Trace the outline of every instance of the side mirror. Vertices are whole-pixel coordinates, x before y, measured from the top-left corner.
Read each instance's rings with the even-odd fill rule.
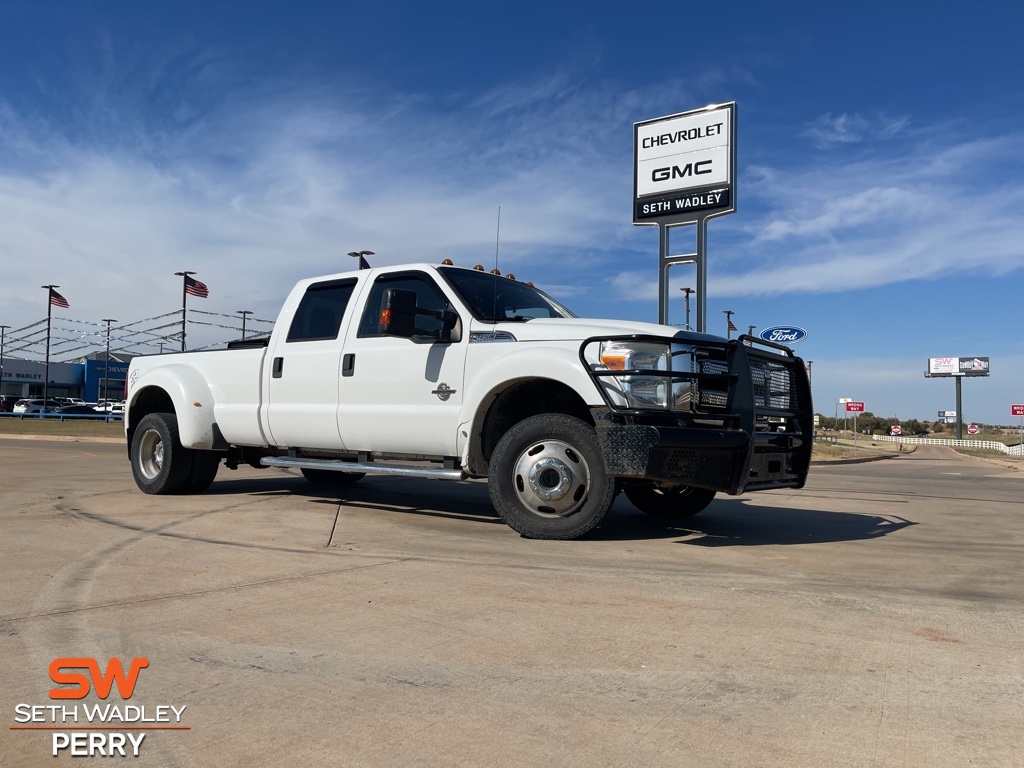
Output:
[[[397,289],[387,289],[384,294],[384,300],[379,319],[380,332],[385,335],[409,338],[415,335],[415,323],[417,315],[416,294],[412,291]]]

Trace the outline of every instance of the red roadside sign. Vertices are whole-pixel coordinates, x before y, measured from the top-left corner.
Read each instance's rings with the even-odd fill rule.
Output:
[[[1024,404],[1011,404],[1011,415],[1016,416],[1024,416]]]
[[[974,424],[969,424],[967,430],[968,434],[972,435],[976,435],[980,433],[980,428]]]
[[[893,436],[897,436],[901,435],[901,426],[897,425],[893,425],[891,428],[891,433]]]
[[[849,413],[855,413],[864,412],[864,401],[851,401],[846,403],[846,411]]]

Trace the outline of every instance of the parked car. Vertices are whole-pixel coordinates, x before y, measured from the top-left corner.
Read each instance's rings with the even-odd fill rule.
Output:
[[[56,397],[52,398],[60,402],[65,406],[80,405],[85,405],[85,401],[80,398],[74,397]]]
[[[0,395],[0,412],[12,412],[15,405],[21,398],[14,396],[6,396]]]
[[[14,404],[13,413],[38,413],[44,410],[44,401],[41,399],[23,399]],[[45,402],[45,411],[55,411],[63,406],[58,400],[48,399]]]
[[[109,413],[122,414],[125,408],[125,402],[102,401],[94,406],[95,411],[103,413]]]

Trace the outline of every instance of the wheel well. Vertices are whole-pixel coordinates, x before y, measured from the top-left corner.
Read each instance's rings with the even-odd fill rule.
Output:
[[[128,410],[129,422],[127,432],[127,443],[130,450],[135,430],[139,422],[147,415],[151,413],[176,413],[172,400],[166,391],[157,387],[148,387],[141,392]]]
[[[469,471],[474,474],[484,475],[497,442],[514,425],[526,418],[545,413],[558,413],[572,416],[592,425],[593,419],[589,407],[576,391],[561,382],[545,379],[529,379],[514,382],[502,390],[492,393],[490,398],[484,400],[486,412],[477,416],[476,424],[480,425],[474,432],[474,440],[470,450]]]

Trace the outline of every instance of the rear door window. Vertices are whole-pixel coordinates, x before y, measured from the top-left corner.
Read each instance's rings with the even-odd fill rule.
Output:
[[[311,284],[307,289],[293,318],[287,338],[287,342],[299,342],[336,339],[347,307],[357,281],[353,279],[346,279]]]

